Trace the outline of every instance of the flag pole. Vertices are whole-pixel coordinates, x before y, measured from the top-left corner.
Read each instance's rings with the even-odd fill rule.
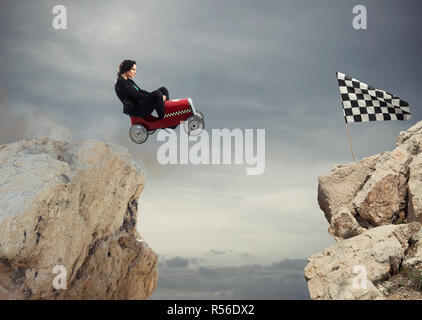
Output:
[[[346,122],[346,130],[349,143],[352,155],[353,162],[355,162],[354,155],[351,142],[349,130],[347,120]]]

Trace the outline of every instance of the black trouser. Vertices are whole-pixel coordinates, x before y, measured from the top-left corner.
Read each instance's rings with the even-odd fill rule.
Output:
[[[163,120],[165,112],[164,106],[163,95],[165,95],[167,100],[169,100],[169,94],[167,88],[162,87],[152,92],[146,96],[138,103],[136,112],[139,116],[144,117],[151,114],[155,109],[157,113],[159,118]]]

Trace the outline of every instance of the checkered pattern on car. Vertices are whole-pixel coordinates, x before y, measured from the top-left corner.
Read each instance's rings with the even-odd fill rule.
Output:
[[[189,109],[184,109],[182,110],[181,110],[165,114],[164,118],[172,117],[175,116],[191,112],[191,110]]]

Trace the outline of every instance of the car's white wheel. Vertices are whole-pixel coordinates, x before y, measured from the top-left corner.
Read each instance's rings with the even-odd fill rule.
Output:
[[[197,110],[198,116],[202,119],[203,123],[203,129],[205,129],[205,122],[203,114],[201,111]]]
[[[184,124],[184,129],[187,134],[191,136],[195,136],[200,135],[204,128],[204,123],[203,119],[196,115],[193,115],[186,120]]]
[[[147,139],[148,137],[148,133],[146,129],[143,125],[137,124],[135,124],[130,128],[129,135],[131,139],[134,143],[140,144],[144,143]]]

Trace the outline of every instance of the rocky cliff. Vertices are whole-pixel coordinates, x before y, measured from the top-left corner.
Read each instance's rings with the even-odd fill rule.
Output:
[[[144,179],[140,169],[130,158],[126,150],[116,145],[89,140],[74,144],[46,139],[29,139],[5,145],[0,145],[0,299],[146,299],[155,288],[158,279],[157,256],[148,246],[136,230],[138,198],[144,186]]]
[[[335,165],[331,172],[318,177],[318,202],[329,224],[328,232],[335,238],[337,244],[311,256],[305,270],[305,276],[312,299],[422,299],[422,246],[420,229],[422,221],[422,120],[408,130],[400,133],[394,151],[381,153],[364,159],[359,162],[345,165]]]

